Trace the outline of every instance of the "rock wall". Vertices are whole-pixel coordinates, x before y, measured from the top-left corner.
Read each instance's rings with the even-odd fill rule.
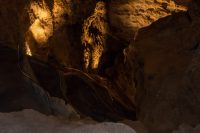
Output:
[[[86,1],[84,2],[79,0],[75,1],[65,0],[67,1],[57,0],[46,1],[38,0],[31,0],[29,1],[1,1],[1,19],[2,19],[0,27],[2,34],[0,40],[2,42],[7,42],[12,47],[17,48],[17,45],[24,46],[26,53],[40,59],[41,60],[46,61],[50,60],[62,65],[67,66],[71,66],[77,68],[81,68],[82,66],[81,55],[82,57],[81,39],[82,25],[85,19],[93,12],[96,2],[94,1]]]
[[[187,6],[186,6],[189,1],[185,0],[186,1],[180,1],[178,0],[177,3],[172,0],[130,0],[122,1],[124,2],[117,0],[119,1],[112,1],[109,6],[109,12],[110,24],[114,31],[117,36],[120,36],[127,40],[132,40],[134,35],[137,30],[143,27],[145,27],[149,25],[160,18],[167,16],[175,12],[183,11],[187,10]]]
[[[150,132],[161,133],[166,133],[170,132],[180,124],[183,123],[195,124],[199,122],[199,104],[198,88],[199,78],[199,30],[199,4],[198,0],[194,0],[187,12],[187,7],[190,0],[130,0],[124,1],[114,0],[103,2],[104,1],[92,0],[83,1],[77,0],[28,0],[30,1],[23,0],[19,1],[15,0],[7,0],[5,1],[0,1],[0,28],[1,34],[0,39],[1,45],[6,45],[17,49],[18,45],[22,46],[26,54],[60,67],[72,67],[83,71],[88,74],[100,76],[102,80],[106,79],[121,92],[126,95],[129,100],[137,106],[138,118],[145,123]]]
[[[132,52],[136,54],[138,63],[141,64],[140,71],[143,76],[143,80],[137,88],[139,100],[138,101],[138,118],[143,121],[151,133],[166,133],[170,132],[182,123],[187,123],[193,125],[198,124],[200,119],[199,110],[200,112],[199,103],[199,67],[198,63],[199,57],[199,37],[200,33],[199,24],[199,1],[194,1],[187,12],[180,12],[160,19],[149,26],[141,29],[135,41],[131,46]],[[136,79],[136,81],[141,81],[140,79]]]
[[[147,0],[143,1],[139,0],[135,1],[131,0],[123,1],[114,1],[106,2],[104,9],[95,9],[97,1],[81,1],[77,0],[73,1],[69,0],[56,0],[44,1],[40,0],[18,1],[13,1],[7,0],[0,3],[2,7],[0,10],[1,16],[0,28],[1,32],[0,42],[8,42],[10,46],[17,48],[16,43],[24,46],[27,53],[40,59],[46,61],[50,60],[62,65],[81,69],[88,65],[88,60],[99,60],[102,58],[102,54],[109,48],[96,48],[99,47],[96,43],[101,42],[104,47],[108,44],[117,42],[104,41],[110,38],[116,38],[110,41],[118,40],[129,41],[133,38],[134,33],[137,29],[146,26],[160,18],[179,11],[186,10],[186,6],[179,5],[183,3],[174,4],[176,2],[162,0],[155,1]],[[90,39],[92,34],[94,38],[100,38],[100,40],[95,42],[92,49],[103,49],[94,51],[94,54],[91,55],[91,59],[84,59],[89,58],[85,49],[84,45],[86,41],[90,43],[91,39],[87,40],[89,36]],[[96,30],[104,36],[100,36],[95,33],[97,31],[88,31],[86,27],[93,27],[95,30],[95,25],[91,23],[93,20],[96,24]],[[99,11],[96,10],[104,10],[106,15],[103,21],[100,15],[98,19]],[[99,63],[94,63],[92,66],[98,68]],[[128,43],[125,43],[119,46],[128,45]],[[83,22],[88,20],[88,24]],[[89,22],[92,17],[94,19]],[[91,35],[86,35],[90,32]],[[83,39],[85,35],[85,40]]]
[[[108,9],[108,14],[110,30],[112,35],[122,41],[117,41],[121,43],[121,52],[120,49],[117,53],[112,66],[106,69],[108,77],[112,79],[131,100],[136,104],[136,99],[137,99],[135,95],[137,91],[137,87],[141,86],[143,81],[141,76],[142,70],[139,68],[142,67],[142,63],[135,60],[138,58],[134,51],[136,48],[129,48],[129,42],[133,42],[137,38],[137,34],[139,29],[147,26],[161,18],[168,16],[177,12],[187,11],[187,5],[190,1],[175,2],[171,0],[170,1],[164,0],[155,0],[157,1],[149,0],[128,0],[126,1],[110,1]],[[118,45],[114,45],[115,47]],[[112,44],[107,44],[110,45]]]

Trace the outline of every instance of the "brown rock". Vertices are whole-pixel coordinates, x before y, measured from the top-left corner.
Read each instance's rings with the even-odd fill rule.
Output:
[[[115,30],[115,34],[122,37],[127,40],[132,40],[133,37],[135,33],[139,28],[146,27],[160,18],[167,16],[175,12],[183,11],[187,10],[187,6],[180,5],[184,2],[182,1],[177,4],[172,0],[128,0],[122,1],[124,2],[117,0],[119,1],[112,1],[109,6],[109,16],[111,25],[114,29]]]
[[[178,13],[172,15],[161,19],[149,26],[140,30],[137,39],[133,45],[137,52],[139,62],[142,62],[143,66],[142,70],[144,82],[136,89],[140,98],[139,102],[138,118],[145,123],[151,133],[169,133],[173,129],[177,128],[178,125],[182,123],[187,123],[192,125],[198,123],[200,119],[200,115],[199,114],[200,110],[199,103],[199,67],[198,63],[199,57],[199,44],[200,40],[199,38],[200,34],[199,23],[200,25],[199,16],[195,12],[200,10],[198,4],[194,2],[191,6],[199,8],[190,8],[188,12],[184,12]]]

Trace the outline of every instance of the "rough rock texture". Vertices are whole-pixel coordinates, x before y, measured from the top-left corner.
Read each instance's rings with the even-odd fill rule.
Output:
[[[103,50],[96,43],[100,43],[105,46],[106,42],[102,40],[106,40],[105,32],[108,32],[105,24],[102,23],[101,17],[92,12],[103,9],[95,9],[97,0],[95,1],[63,0],[56,0],[44,1],[40,0],[36,1],[32,0],[28,1],[8,1],[1,1],[2,8],[1,9],[1,17],[0,30],[4,31],[1,36],[0,41],[12,43],[10,45],[16,48],[16,44],[24,45],[28,54],[33,55],[42,60],[48,61],[48,59],[53,60],[60,64],[67,66],[78,68],[82,68],[84,65],[84,49],[81,44],[82,29],[84,28],[84,20],[92,18],[96,21],[96,24],[91,24],[98,29],[96,30],[104,33],[100,40],[95,42],[94,46],[96,50],[92,50],[94,54],[92,54],[93,58],[89,60],[97,60],[94,58],[100,58]],[[133,32],[131,31],[148,25],[159,18],[181,10],[185,10],[185,7],[176,4],[172,1],[155,1],[147,0],[143,1],[139,0],[135,1],[130,0],[125,2],[115,1],[107,2],[105,13],[107,12],[109,20],[109,26],[121,31],[116,32],[117,38],[122,38],[130,40],[123,36],[130,36],[127,38],[132,38]],[[95,30],[93,30],[93,39],[95,38],[98,40],[98,36]],[[92,20],[88,23],[85,27],[90,27]],[[86,29],[83,34],[84,37],[87,33],[87,30]],[[89,38],[86,43],[91,43]],[[92,64],[96,67],[97,63],[91,63]],[[83,43],[85,44],[86,39]]]
[[[149,25],[153,22],[154,22],[160,18],[167,16],[175,12],[183,11],[188,9],[187,8],[186,3],[188,3],[188,0],[180,0],[176,3],[172,0],[126,0],[122,2],[123,1],[114,1],[114,0],[110,3],[109,8],[109,14],[110,24],[114,31],[116,35],[121,37],[127,40],[132,40],[135,33],[139,28],[145,27]]]
[[[136,90],[137,86],[142,85],[138,82],[142,82],[142,78],[140,75],[140,70],[141,64],[136,62],[137,61],[133,58],[137,58],[137,56],[133,54],[129,55],[129,48],[122,50],[129,45],[129,42],[132,42],[136,38],[138,29],[145,27],[149,25],[154,22],[160,18],[167,16],[174,13],[187,10],[186,4],[180,3],[175,3],[174,1],[160,0],[152,1],[154,0],[129,0],[125,1],[112,1],[109,4],[108,10],[109,26],[111,34],[119,40],[124,40],[121,42],[117,41],[121,43],[118,47],[121,46],[121,50],[119,50],[113,60],[113,65],[109,66],[106,70],[106,76],[110,79],[128,96],[130,100],[136,104],[135,98]],[[118,43],[112,41],[111,43],[117,44]],[[135,72],[135,75],[131,74]],[[135,81],[139,78],[140,80]],[[183,1],[187,3],[187,1]]]
[[[83,29],[82,42],[84,49],[83,54],[84,66],[84,70],[90,72],[92,71],[95,72],[95,70],[99,68],[100,59],[102,56],[103,52],[105,48],[108,31],[108,28],[106,12],[106,3],[101,1],[97,3],[93,14],[85,20],[84,24],[83,25]]]
[[[42,57],[46,61],[54,62],[60,65],[81,69],[82,69],[83,60],[82,55],[83,57],[83,49],[81,43],[81,39],[82,25],[85,19],[93,12],[96,2],[94,1],[65,1],[57,0],[55,1],[48,1],[45,3],[41,1],[37,2],[35,6],[40,8],[39,9],[44,11],[44,15],[40,14],[36,15],[38,9],[35,11],[30,8],[29,15],[30,18],[32,14],[35,14],[36,18],[31,18],[34,23],[30,25],[30,29],[32,34],[37,34],[37,32],[42,35],[37,35],[41,38],[37,38],[37,36],[33,36],[33,39],[37,41],[31,49],[31,46],[34,41],[30,41],[30,43],[27,43],[32,53],[38,55],[41,60]],[[39,20],[40,25],[39,25],[35,24]],[[45,32],[37,31],[40,29]],[[32,6],[34,2],[31,2]],[[35,28],[31,28],[35,25]],[[80,8],[85,7],[87,8]],[[47,33],[46,35],[45,30]],[[42,38],[40,37],[45,36]],[[44,25],[44,27],[41,26]],[[45,28],[46,25],[46,30]]]
[[[138,102],[139,106],[138,113],[138,118],[145,123],[151,133],[169,133],[173,129],[177,128],[177,126],[183,123],[187,123],[193,125],[199,123],[200,119],[200,107],[198,106],[200,101],[199,92],[199,53],[200,31],[199,27],[200,21],[199,11],[200,7],[199,1],[194,1],[191,5],[188,12],[182,12],[171,15],[161,19],[149,26],[140,30],[136,39],[132,46],[132,53],[136,52],[138,63],[141,65],[140,70],[143,76],[143,80],[137,88],[137,90],[139,97]],[[141,81],[140,79],[136,79],[137,81]]]
[[[70,67],[101,75],[107,78],[116,84],[121,90],[127,94],[130,100],[134,102],[135,91],[135,82],[133,81],[134,77],[129,73],[130,69],[130,64],[125,63],[123,50],[133,38],[135,31],[139,28],[146,26],[160,18],[175,12],[186,10],[186,7],[181,5],[180,0],[177,5],[173,1],[159,0],[155,1],[149,0],[142,1],[142,0],[117,1],[101,2],[97,3],[98,0],[89,0],[85,1],[75,0],[42,0],[18,1],[16,0],[12,1],[9,0],[5,1],[0,1],[1,8],[0,9],[1,15],[0,30],[2,30],[0,40],[2,42],[9,42],[10,46],[17,48],[17,45],[23,46],[27,54],[35,57],[43,61],[49,62],[61,66]],[[131,79],[128,84],[127,81],[128,79]],[[123,69],[127,69],[127,71],[123,71]]]
[[[93,97],[104,94],[104,90],[107,94],[102,101],[97,100],[96,104],[105,100],[109,96],[109,105],[120,101],[120,105],[133,109],[137,104],[138,114],[138,118],[145,123],[151,133],[166,133],[170,132],[182,123],[195,124],[199,123],[200,119],[199,95],[199,39],[200,32],[199,27],[200,21],[198,0],[194,0],[188,12],[186,12],[189,0],[130,0],[124,1],[116,0],[96,3],[98,0],[89,0],[85,1],[75,0],[5,0],[0,2],[0,29],[1,33],[0,40],[0,45],[4,45],[16,48],[23,49],[18,45],[22,46],[27,54],[54,65],[65,72],[62,68],[69,70],[69,67],[76,68],[75,72],[79,71],[75,78],[76,80],[87,84],[82,87],[86,90],[93,89],[99,93]],[[68,83],[70,90],[77,89],[77,92],[81,92],[81,85],[74,87],[75,83],[71,85],[72,81]],[[52,84],[53,87],[49,87],[46,81],[40,81],[44,88],[52,89],[56,84]],[[45,76],[53,81],[54,74],[47,74],[52,70],[48,69]],[[15,65],[2,69],[2,73],[7,77],[3,70],[8,71],[9,67],[13,68]],[[66,75],[66,80],[73,79],[73,75]],[[87,97],[84,104],[93,101]],[[9,80],[2,77],[3,85]],[[85,92],[84,96],[96,94]],[[130,41],[134,41],[132,45],[128,46]],[[81,101],[81,93],[77,99]],[[39,78],[41,76],[34,71]],[[80,73],[85,76],[79,77]],[[94,106],[87,105],[89,108]],[[111,102],[114,98],[115,102]],[[99,111],[94,110],[95,113]],[[142,29],[137,32],[141,27]],[[17,89],[12,86],[11,88]]]
[[[128,126],[124,124],[120,123],[101,123],[97,124],[89,122],[79,121],[70,122],[66,120],[62,119],[59,119],[53,116],[47,116],[32,110],[25,110],[20,112],[4,113],[0,113],[0,122],[1,120],[0,128],[2,133],[56,133],[85,133],[136,133],[136,131],[135,131]]]
[[[173,133],[199,133],[200,131],[200,125],[195,126],[197,127],[192,127],[192,126],[185,124],[181,124],[183,125],[180,125],[179,129],[172,132]]]
[[[71,66],[77,68],[81,68],[82,66],[81,58],[82,56],[81,39],[82,25],[85,19],[93,12],[96,2],[92,0],[93,1],[65,0],[66,1],[59,0],[41,1],[43,0],[33,1],[35,0],[25,1],[11,1],[0,1],[1,7],[1,18],[0,29],[2,33],[0,40],[2,42],[10,42],[10,46],[17,48],[19,44],[25,47],[27,54],[35,56],[41,60],[46,61],[50,59],[60,64],[67,66]],[[84,6],[86,8],[80,8]],[[73,60],[70,59],[73,58]]]

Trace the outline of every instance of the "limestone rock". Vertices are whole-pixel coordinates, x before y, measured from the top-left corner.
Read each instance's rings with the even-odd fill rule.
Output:
[[[104,2],[98,2],[95,7],[94,12],[91,16],[86,19],[83,25],[82,46],[83,44],[84,49],[83,53],[84,69],[85,71],[90,72],[96,72],[99,67],[100,62],[103,52],[105,49],[106,41],[108,33],[108,26],[106,13],[106,3]]]
[[[140,30],[137,38],[132,46],[132,53],[136,52],[138,61],[141,65],[140,70],[143,74],[143,80],[137,88],[137,92],[140,98],[139,100],[138,117],[148,128],[151,133],[166,133],[170,132],[178,126],[183,123],[194,125],[199,123],[200,117],[199,113],[200,109],[199,105],[199,62],[198,64],[199,56],[199,41],[200,43],[199,15],[195,13],[199,10],[199,1],[194,1],[192,5],[193,8],[189,8],[189,12],[180,12],[166,17],[159,20],[147,27]],[[140,79],[135,81],[141,81]]]
[[[5,45],[16,49],[20,46],[23,46],[26,53],[41,60],[63,68],[75,68],[81,71],[90,72],[92,78],[90,82],[95,80],[95,84],[91,83],[89,87],[93,89],[95,85],[103,84],[104,78],[116,88],[114,92],[118,91],[116,97],[122,100],[119,94],[125,94],[127,101],[131,101],[129,105],[136,105],[138,112],[138,117],[148,128],[150,132],[159,133],[166,133],[170,132],[182,123],[196,124],[199,123],[200,117],[199,113],[200,109],[199,104],[199,61],[199,41],[200,31],[199,26],[200,22],[199,9],[199,1],[195,0],[190,6],[187,12],[187,6],[190,0],[129,0],[125,1],[117,0],[106,1],[104,6],[98,6],[97,0],[88,0],[86,1],[74,0],[0,0],[0,28],[1,32],[0,41],[0,45]],[[15,67],[12,65],[1,70],[4,75],[2,78],[3,84],[8,83],[13,77],[7,77],[4,70],[8,71],[9,67],[15,72]],[[97,80],[93,77],[98,77],[103,80]],[[13,84],[8,90],[12,88],[16,89]],[[7,91],[3,88],[2,95]],[[130,41],[133,41],[132,45],[128,46]],[[35,105],[38,111],[40,106]],[[48,114],[48,106],[46,111],[43,112]],[[44,81],[44,86],[48,86]],[[48,73],[50,69],[44,72]],[[23,94],[26,99],[27,95]],[[105,8],[105,12],[101,9]],[[19,82],[20,86],[24,86]],[[83,93],[87,96],[87,92]],[[45,76],[53,77],[52,75]],[[134,106],[129,107],[134,109]],[[19,77],[22,76],[18,73]],[[17,59],[15,58],[15,64]],[[31,102],[35,103],[30,99]]]
[[[70,0],[60,1],[62,0],[52,0],[44,1],[40,0],[18,1],[17,0],[13,1],[8,0],[6,1],[0,1],[1,6],[0,10],[1,14],[0,19],[1,19],[0,26],[1,33],[0,42],[6,42],[6,45],[16,48],[19,46],[17,45],[24,46],[25,51],[29,55],[34,56],[41,60],[46,61],[52,60],[58,64],[66,66],[73,67],[81,69],[82,65],[81,61],[82,61],[81,39],[82,25],[85,19],[90,15],[91,15],[96,4],[96,2],[92,0],[88,1]],[[84,6],[86,8],[80,8]],[[71,60],[73,56],[73,60]]]
[[[167,16],[175,12],[183,11],[187,10],[187,6],[185,5],[181,5],[183,2],[183,0],[181,4],[179,0],[179,4],[176,3],[172,0],[126,0],[122,2],[123,1],[114,1],[114,0],[110,3],[109,8],[109,12],[110,24],[113,28],[116,35],[124,38],[127,40],[132,40],[133,37],[135,33],[139,28],[146,27],[160,18]],[[186,3],[187,0],[185,0]]]
[[[84,66],[84,51],[81,44],[81,36],[85,36],[82,32],[84,20],[90,17],[95,11],[97,0],[80,1],[78,0],[54,0],[44,1],[40,0],[24,1],[20,1],[15,0],[13,1],[7,0],[0,3],[2,7],[0,11],[1,15],[0,30],[2,31],[0,39],[1,42],[10,42],[9,45],[16,48],[18,44],[24,46],[27,54],[36,56],[39,59],[44,61],[53,60],[59,64],[80,69]],[[109,27],[111,27],[117,38],[122,38],[126,40],[130,40],[137,29],[146,26],[160,18],[175,12],[186,10],[186,7],[181,5],[183,2],[178,1],[176,5],[173,1],[159,0],[155,1],[151,0],[136,0],[123,1],[125,2],[117,1],[106,2],[106,15],[107,13]],[[95,60],[94,58],[101,58],[102,48],[94,48],[99,50],[94,51],[95,56],[91,60]],[[105,25],[99,21],[97,25],[103,27],[100,29],[107,29],[106,25]],[[107,37],[104,32],[101,40],[106,40]],[[107,44],[101,44],[105,46]],[[93,38],[98,38],[97,36]],[[101,43],[106,43],[105,41]]]
[[[135,48],[129,48],[129,42],[133,42],[137,36],[138,31],[139,29],[147,26],[161,18],[178,12],[187,11],[187,4],[180,3],[175,3],[174,1],[160,0],[152,1],[154,0],[133,0],[121,1],[117,1],[111,1],[108,8],[109,20],[109,24],[112,35],[123,40],[122,46],[124,46],[120,52],[119,50],[115,58],[112,66],[106,70],[109,78],[111,77],[112,81],[117,84],[122,91],[126,93],[126,94],[132,102],[136,104],[138,103],[137,99],[135,95],[137,92],[137,87],[141,86],[142,78],[141,76],[142,70],[139,68],[142,67],[142,63],[141,63],[136,60],[137,56],[134,51],[130,52]],[[141,80],[135,80],[139,78]],[[134,73],[135,75],[131,74]]]

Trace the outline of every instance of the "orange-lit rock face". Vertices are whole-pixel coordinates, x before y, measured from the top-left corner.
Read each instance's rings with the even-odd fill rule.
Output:
[[[134,34],[139,28],[146,27],[160,18],[167,16],[173,13],[174,12],[186,11],[188,7],[181,5],[177,4],[172,0],[130,0],[128,1],[122,1],[124,2],[115,1],[111,2],[110,7],[109,15],[110,17],[110,21],[111,25],[116,29],[115,34],[124,38],[127,40],[132,40]]]
[[[28,50],[28,54],[39,56],[38,58],[42,59],[47,60],[49,53],[52,53],[56,60],[61,64],[69,65],[71,61],[70,56],[76,56],[73,51],[81,47],[81,36],[86,36],[82,33],[82,30],[78,31],[72,30],[73,31],[80,34],[76,38],[78,39],[73,39],[71,30],[70,32],[72,26],[79,27],[74,25],[78,25],[81,26],[76,30],[83,29],[83,21],[93,14],[94,14],[96,3],[96,1],[92,0],[85,1],[73,0],[68,0],[64,1],[60,0],[39,0],[36,2],[35,0],[29,1],[22,0],[20,1],[5,1],[1,1],[2,8],[0,9],[1,15],[0,29],[4,32],[6,28],[10,30],[9,32],[5,32],[0,36],[0,40],[14,43],[18,40],[24,43],[25,46]],[[149,0],[136,0],[138,1],[129,0],[128,2],[124,1],[123,2],[115,1],[109,3],[109,10],[105,13],[109,15],[109,25],[113,27],[115,31],[113,32],[118,38],[118,36],[127,40],[130,40],[137,29],[148,25],[160,18],[164,16],[168,15],[172,12],[177,11],[186,10],[183,6],[175,4],[173,1],[159,0],[155,1]],[[96,49],[96,53],[91,64],[93,68],[97,67],[98,63],[95,58],[100,58],[102,52]],[[82,65],[83,59],[85,57],[81,57],[81,50],[78,52],[80,55],[76,58],[81,61],[76,64]],[[101,29],[106,29],[106,26],[103,24],[96,24],[102,27]],[[73,48],[70,45],[74,43],[78,44]],[[19,12],[20,14],[14,15],[15,12]],[[18,35],[16,31],[21,31]],[[89,39],[88,38],[89,42],[93,39]],[[11,20],[7,18],[13,18]],[[13,24],[10,22],[13,21]],[[76,40],[77,42],[73,41]]]
[[[92,6],[97,3],[91,3],[91,1],[84,2],[76,1],[67,1],[63,2],[62,0],[52,0],[48,1],[40,0],[36,2],[32,0],[26,7],[28,15],[30,20],[30,24],[28,29],[25,34],[25,46],[27,54],[35,56],[41,60],[48,61],[49,56],[53,57],[54,61],[65,66],[81,66],[81,54],[80,50],[81,45],[81,31],[82,33],[81,27],[78,27],[79,25],[82,26],[82,24],[87,15],[89,16],[92,11],[89,10],[95,10]],[[84,4],[87,8],[77,8]],[[75,34],[80,34],[79,36],[72,36]],[[71,57],[75,58],[73,61]],[[77,28],[77,31],[74,30]],[[75,39],[72,38],[77,38]]]
[[[52,35],[53,37],[53,34],[54,30],[58,28],[59,26],[63,24],[62,19],[60,16],[64,13],[64,8],[60,8],[59,4],[57,2],[59,1],[55,1],[53,7],[53,11],[51,10],[45,1],[40,1],[39,3],[37,2],[31,2],[30,5],[30,9],[28,9],[28,12],[31,24],[26,34],[25,46],[26,48],[26,53],[30,55],[39,56],[37,57],[43,60],[47,60],[49,52],[49,40]],[[54,23],[54,16],[56,19],[56,26]]]
[[[51,13],[46,4],[44,2],[41,7],[36,3],[33,2],[32,4],[31,2],[30,13],[29,12],[30,17],[31,25],[29,29],[31,32],[33,36],[37,43],[41,45],[47,42],[49,37],[52,35],[53,29],[52,18]]]
[[[107,27],[106,16],[107,11],[106,8],[106,4],[103,2],[98,2],[95,7],[94,12],[90,17],[86,19],[83,25],[83,32],[82,39],[82,43],[84,47],[84,59],[83,57],[84,63],[84,69],[87,71],[94,70],[98,69],[99,65],[100,59],[104,50],[106,38],[106,35],[108,31]]]

